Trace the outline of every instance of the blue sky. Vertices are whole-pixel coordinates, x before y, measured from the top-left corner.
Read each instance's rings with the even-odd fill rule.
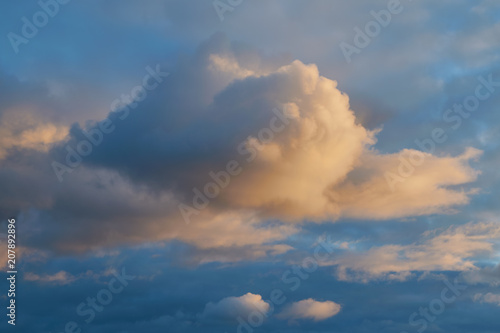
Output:
[[[0,44],[0,250],[7,258],[7,219],[16,218],[18,243],[17,327],[1,322],[2,331],[35,332],[256,332],[260,333],[327,332],[497,332],[500,297],[498,192],[500,75],[499,58],[500,5],[495,1],[328,1],[316,0],[228,1],[67,1],[1,3]],[[27,37],[24,17],[31,23],[43,8],[52,13],[32,37]],[[358,51],[346,56],[346,43]],[[26,42],[12,43],[13,34]],[[1,305],[9,299],[1,293]]]

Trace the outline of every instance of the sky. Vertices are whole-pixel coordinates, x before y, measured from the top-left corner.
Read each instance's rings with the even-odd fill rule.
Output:
[[[0,3],[0,230],[0,303],[5,312],[0,323],[1,332],[73,333],[88,332],[329,333],[498,332],[500,303],[500,228],[499,213],[500,113],[500,2],[493,0],[361,0],[357,1],[323,0],[134,0],[34,0]],[[9,290],[8,235],[15,225],[16,241],[15,326],[8,322]]]

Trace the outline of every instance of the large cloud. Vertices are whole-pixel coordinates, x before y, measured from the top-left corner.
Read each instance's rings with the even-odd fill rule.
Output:
[[[126,103],[108,116],[115,126],[114,132],[104,135],[103,139],[73,172],[64,174],[64,182],[58,183],[51,167],[52,161],[65,162],[68,146],[74,148],[86,138],[78,124],[71,126],[68,140],[61,141],[47,153],[29,145],[22,151],[15,151],[3,158],[0,180],[17,195],[1,202],[10,213],[3,212],[7,218],[13,212],[23,212],[29,246],[55,249],[59,251],[83,251],[130,242],[181,240],[214,255],[201,260],[233,260],[243,247],[245,259],[286,252],[289,247],[282,242],[300,229],[285,222],[299,223],[305,220],[334,221],[342,217],[385,219],[435,213],[449,213],[454,206],[467,203],[471,192],[466,192],[459,186],[475,180],[477,173],[467,163],[479,154],[472,149],[457,157],[428,155],[412,176],[393,190],[386,181],[385,172],[396,170],[408,151],[392,154],[383,154],[373,149],[376,133],[368,130],[358,123],[347,96],[337,88],[337,83],[320,75],[317,67],[297,61],[284,65],[272,58],[264,57],[229,42],[219,34],[200,47],[194,58],[183,61],[144,101],[126,111]],[[179,211],[180,204],[194,208],[195,188],[203,192],[207,182],[213,182],[209,173],[227,169],[228,162],[237,162],[240,172],[230,178],[229,183],[206,207],[190,215],[191,224],[187,225]],[[94,131],[100,126],[90,123],[83,130]]]
[[[412,151],[403,151],[397,154],[383,155],[369,148],[375,143],[374,134],[357,123],[354,112],[350,109],[348,97],[337,89],[337,83],[320,75],[316,66],[295,61],[288,65],[273,69],[269,65],[246,63],[244,58],[218,36],[202,48],[189,70],[181,68],[162,89],[161,93],[148,99],[142,108],[132,110],[130,116],[134,121],[123,123],[86,161],[89,165],[113,168],[135,181],[145,183],[162,191],[174,190],[176,198],[189,204],[194,196],[193,188],[202,190],[210,180],[208,173],[223,170],[229,161],[236,160],[243,169],[242,174],[232,178],[229,186],[212,201],[223,210],[251,209],[267,216],[297,220],[310,219],[318,221],[336,219],[341,216],[388,218],[447,212],[451,206],[468,203],[468,193],[449,188],[450,185],[461,185],[475,180],[477,173],[466,164],[478,154],[472,150],[460,156],[442,158],[427,154],[425,163],[405,185],[391,191],[386,181],[385,173],[399,168],[400,159]],[[272,123],[275,109],[285,110],[287,119]],[[75,128],[70,144],[75,145],[83,138]],[[109,115],[115,121],[120,111]],[[198,82],[202,82],[210,88],[201,88]]]

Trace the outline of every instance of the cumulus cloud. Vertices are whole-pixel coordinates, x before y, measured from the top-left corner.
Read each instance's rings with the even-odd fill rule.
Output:
[[[267,313],[270,309],[270,305],[262,299],[263,298],[259,295],[248,293],[239,297],[228,297],[223,299],[216,303],[211,302],[207,304],[201,316],[205,318],[225,320],[236,320],[237,317],[247,317],[251,312],[258,311],[261,313]]]
[[[480,154],[471,148],[462,155],[440,157],[427,154],[425,163],[392,192],[385,179],[385,173],[398,168],[401,159],[412,151],[405,150],[394,154],[383,154],[373,149],[376,133],[360,125],[346,95],[339,90],[335,81],[322,76],[315,64],[307,65],[297,60],[285,65],[232,44],[223,36],[217,35],[201,46],[193,57],[180,63],[164,82],[122,120],[124,108],[111,112],[107,117],[117,126],[83,161],[77,170],[65,174],[63,183],[59,184],[50,164],[54,161],[65,162],[68,146],[73,147],[87,138],[82,131],[95,131],[99,126],[91,122],[82,128],[78,123],[70,127],[68,139],[53,143],[60,133],[38,128],[30,137],[29,146],[35,141],[53,146],[47,153],[44,149],[10,152],[1,163],[0,180],[9,189],[0,200],[6,218],[14,212],[32,212],[25,225],[44,227],[26,231],[31,246],[48,248],[60,251],[84,251],[125,243],[178,240],[191,244],[220,260],[236,260],[233,254],[240,253],[245,258],[254,258],[286,252],[290,248],[283,243],[287,237],[300,231],[300,223],[306,220],[315,222],[334,221],[342,217],[385,219],[427,214],[453,212],[453,207],[467,203],[472,192],[465,192],[460,186],[475,180],[478,173],[467,164]],[[210,173],[226,169],[228,161],[236,161],[241,169],[206,207],[196,213],[190,225],[186,225],[178,209],[180,203],[194,208],[195,189],[202,191],[211,178]],[[210,261],[212,256],[199,260]]]
[[[365,282],[375,279],[405,280],[412,276],[413,271],[463,271],[478,270],[474,258],[478,254],[493,255],[495,248],[495,241],[500,235],[500,223],[469,223],[461,226],[453,226],[441,232],[434,230],[423,235],[423,241],[406,245],[391,244],[378,247],[373,247],[366,251],[348,251],[329,263],[337,266],[337,276],[340,280]]]
[[[500,294],[487,293],[487,294],[478,293],[474,295],[473,300],[476,302],[493,304],[497,306],[500,306]]]
[[[311,319],[315,321],[319,321],[327,319],[336,315],[341,311],[341,305],[331,301],[317,301],[313,299],[309,298],[309,299],[299,301],[293,303],[284,309],[281,313],[276,316],[279,318],[292,320],[301,319]]]
[[[336,82],[320,75],[315,65],[306,65],[299,61],[274,69],[247,68],[234,51],[218,37],[203,47],[194,65],[198,66],[199,80],[212,82],[209,90],[200,95],[196,86],[180,97],[167,90],[131,115],[137,122],[126,123],[120,132],[102,144],[88,160],[89,165],[114,168],[136,181],[165,190],[175,188],[175,196],[187,203],[194,197],[193,188],[202,188],[209,179],[206,175],[211,171],[223,170],[228,161],[237,160],[244,170],[241,176],[231,178],[231,184],[213,200],[220,209],[229,210],[251,209],[262,215],[297,221],[308,219],[317,221],[334,220],[342,216],[364,218],[368,216],[383,219],[426,214],[450,212],[450,207],[467,203],[470,194],[450,187],[465,184],[475,180],[478,174],[468,165],[468,161],[478,156],[479,152],[471,150],[457,157],[439,157],[427,154],[425,162],[406,183],[392,191],[385,178],[386,171],[398,169],[400,159],[413,151],[406,150],[395,154],[384,155],[369,148],[375,143],[375,133],[358,124],[347,95],[338,90]],[[288,112],[281,131],[261,136],[261,130],[268,129],[275,108]],[[171,76],[178,86],[190,83],[192,79],[181,70]],[[184,113],[165,113],[165,103]],[[82,138],[73,130],[73,143]],[[123,144],[128,150],[116,150]],[[183,109],[187,103],[193,107]]]

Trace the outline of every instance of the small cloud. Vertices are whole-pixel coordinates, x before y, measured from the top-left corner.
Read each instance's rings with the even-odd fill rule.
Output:
[[[334,316],[339,313],[341,309],[341,305],[331,301],[327,301],[321,302],[311,298],[293,303],[282,311],[277,317],[283,319],[288,319],[292,320],[301,319],[311,319],[315,321],[320,321]]]
[[[262,313],[267,313],[271,306],[263,300],[261,295],[248,293],[239,297],[228,297],[223,299],[216,303],[211,302],[207,304],[201,316],[204,318],[208,318],[224,320],[228,320],[235,319],[240,316],[245,317],[254,311],[258,311]]]
[[[30,273],[30,272],[24,274],[24,280],[29,281],[35,281],[45,283],[51,283],[63,285],[68,284],[76,280],[76,277],[64,271],[61,271],[57,273],[52,275],[47,274],[43,275],[38,275],[34,273]]]
[[[474,295],[473,300],[476,302],[493,304],[497,306],[500,306],[500,294],[495,294],[491,293],[483,294],[479,293]]]

